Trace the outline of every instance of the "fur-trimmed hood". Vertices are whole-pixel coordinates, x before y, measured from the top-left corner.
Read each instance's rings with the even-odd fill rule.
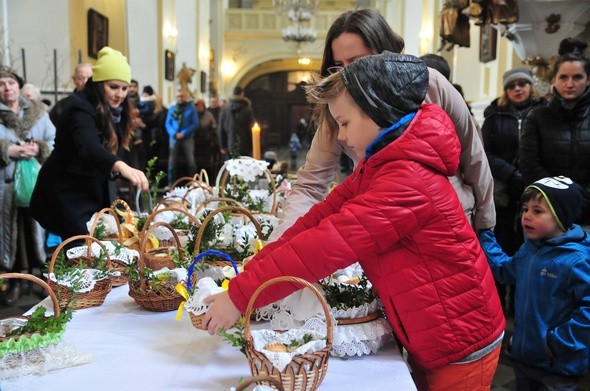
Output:
[[[46,112],[46,111],[42,104],[39,102],[30,101],[22,97],[19,98],[20,103],[24,110],[24,114],[22,118],[19,118],[18,114],[13,112],[9,107],[2,103],[0,103],[0,124],[15,131],[17,138],[24,140],[26,137],[28,132],[35,124],[42,114]]]

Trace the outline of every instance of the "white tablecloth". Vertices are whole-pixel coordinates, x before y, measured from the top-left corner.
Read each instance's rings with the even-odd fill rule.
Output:
[[[71,322],[67,326],[64,342],[92,355],[94,360],[88,364],[57,370],[41,375],[34,375],[1,381],[0,387],[2,391],[32,390],[87,391],[122,390],[204,390],[226,390],[239,384],[240,378],[247,378],[251,376],[247,359],[240,351],[218,336],[211,336],[194,328],[185,314],[181,322],[175,320],[175,312],[160,313],[147,311],[136,304],[128,294],[127,285],[112,289],[102,306],[76,311]],[[327,375],[318,390],[415,390],[410,374],[396,346],[388,345],[377,354],[344,360],[333,357],[329,359]]]

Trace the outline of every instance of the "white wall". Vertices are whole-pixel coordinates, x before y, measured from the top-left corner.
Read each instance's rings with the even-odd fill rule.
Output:
[[[55,81],[54,74],[54,49],[57,49],[57,62],[58,74],[57,85],[59,89],[72,89],[71,79],[69,25],[68,0],[39,1],[35,0],[4,0],[3,4],[8,14],[6,27],[3,24],[3,32],[8,36],[7,41],[9,52],[9,63],[19,74],[23,75],[23,62],[22,49],[24,49],[24,55],[27,81],[37,86],[42,90],[53,90]]]
[[[158,42],[161,33],[158,28],[158,17],[157,0],[148,1],[144,0],[126,0],[127,19],[128,51],[128,57],[132,72],[132,78],[139,82],[140,90],[146,85],[151,85],[158,94],[159,77],[158,60],[163,55],[158,52]]]

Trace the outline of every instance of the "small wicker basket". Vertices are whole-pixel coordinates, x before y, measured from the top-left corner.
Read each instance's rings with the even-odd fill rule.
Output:
[[[162,213],[168,212],[172,212],[186,216],[189,220],[190,224],[198,227],[201,225],[200,221],[193,216],[189,211],[189,210],[179,204],[175,204],[161,208],[156,208],[148,217],[143,227],[142,231],[140,235],[141,240],[143,240],[147,237],[145,233],[154,222],[156,216]],[[160,246],[172,246],[177,242],[173,239],[168,240],[160,240]],[[181,230],[172,229],[176,233],[177,237],[189,234],[185,231]]]
[[[135,300],[137,304],[150,311],[161,312],[172,311],[177,309],[184,298],[175,290],[176,282],[172,283],[166,282],[155,287],[150,286],[145,276],[144,269],[147,265],[146,261],[151,257],[155,257],[155,253],[145,249],[148,241],[148,237],[155,228],[159,226],[167,227],[172,233],[178,247],[180,248],[179,240],[173,227],[166,223],[162,222],[158,222],[153,224],[148,228],[143,237],[138,264],[139,274],[139,281],[129,280],[129,295]],[[160,259],[152,262],[157,262],[155,271],[165,267],[175,268],[176,266],[168,252],[166,255],[167,259],[160,264]]]
[[[18,353],[25,351],[37,349],[60,341],[65,329],[65,324],[63,330],[56,333],[27,333],[19,335],[0,337],[0,358],[6,354]],[[52,301],[53,307],[53,316],[58,317],[61,313],[58,299],[55,293],[45,281],[31,274],[15,273],[5,273],[0,275],[0,279],[21,279],[33,282],[41,286],[49,295]],[[28,316],[20,316],[19,319],[28,319]]]
[[[66,286],[60,285],[49,279],[48,284],[57,295],[60,307],[65,307],[68,301],[72,300],[75,301],[74,309],[78,310],[102,305],[107,295],[112,289],[112,278],[106,278],[96,282],[92,290],[88,292],[76,293],[72,295]],[[53,253],[48,269],[48,273],[53,273],[56,260],[61,251],[70,243],[77,241],[84,240],[87,248],[87,254],[79,260],[84,263],[86,268],[91,268],[94,262],[91,249],[91,242],[95,242],[99,244],[106,256],[107,267],[110,271],[112,266],[108,252],[103,244],[97,239],[88,235],[76,235],[65,240],[59,245]]]
[[[256,289],[249,301],[245,316],[244,333],[246,355],[249,361],[252,376],[269,376],[278,377],[284,390],[295,391],[309,391],[316,390],[324,379],[327,370],[333,338],[333,324],[330,309],[319,290],[312,284],[300,278],[289,276],[285,276],[272,279],[264,283]],[[300,284],[311,289],[314,294],[320,302],[325,313],[327,329],[326,340],[326,346],[318,351],[298,356],[294,356],[292,360],[282,372],[278,370],[263,353],[254,349],[250,328],[251,317],[255,301],[263,290],[271,285],[284,282]],[[269,385],[268,381],[263,380],[259,383]]]
[[[203,257],[210,255],[214,255],[218,257],[222,258],[231,263],[233,267],[236,275],[240,273],[239,272],[237,266],[230,256],[222,252],[215,250],[208,250],[197,255],[191,264],[188,270],[187,287],[186,285],[187,290],[190,294],[192,287],[196,285],[197,279],[196,273],[193,275],[196,264],[203,259]],[[204,314],[197,315],[189,311],[187,311],[194,327],[199,330],[207,330],[202,321]]]
[[[256,230],[259,239],[262,239],[262,231],[260,223],[256,219],[249,210],[243,207],[232,205],[225,205],[227,206],[222,206],[214,210],[206,216],[200,226],[195,240],[194,253],[201,253],[201,242],[207,226],[213,219],[216,215],[225,211],[229,211],[239,215],[243,215],[244,219],[249,219],[253,224]],[[222,258],[212,260],[208,258],[205,262],[213,266],[217,266],[222,267],[231,265],[229,262]],[[237,260],[236,263],[241,264],[243,260]],[[222,251],[225,249],[216,249]]]

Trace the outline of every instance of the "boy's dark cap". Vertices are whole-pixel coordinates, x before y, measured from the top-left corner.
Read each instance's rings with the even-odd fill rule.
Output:
[[[570,178],[563,176],[546,177],[531,184],[526,188],[533,188],[541,192],[553,215],[556,219],[560,227],[563,231],[567,231],[571,226],[581,215],[583,199],[583,190],[581,186],[574,182]]]
[[[380,127],[386,128],[396,123],[405,115],[417,111],[424,100],[427,91],[429,76],[426,64],[415,56],[386,51],[380,54],[362,57],[352,62],[341,71],[344,82],[348,92],[363,111]]]

